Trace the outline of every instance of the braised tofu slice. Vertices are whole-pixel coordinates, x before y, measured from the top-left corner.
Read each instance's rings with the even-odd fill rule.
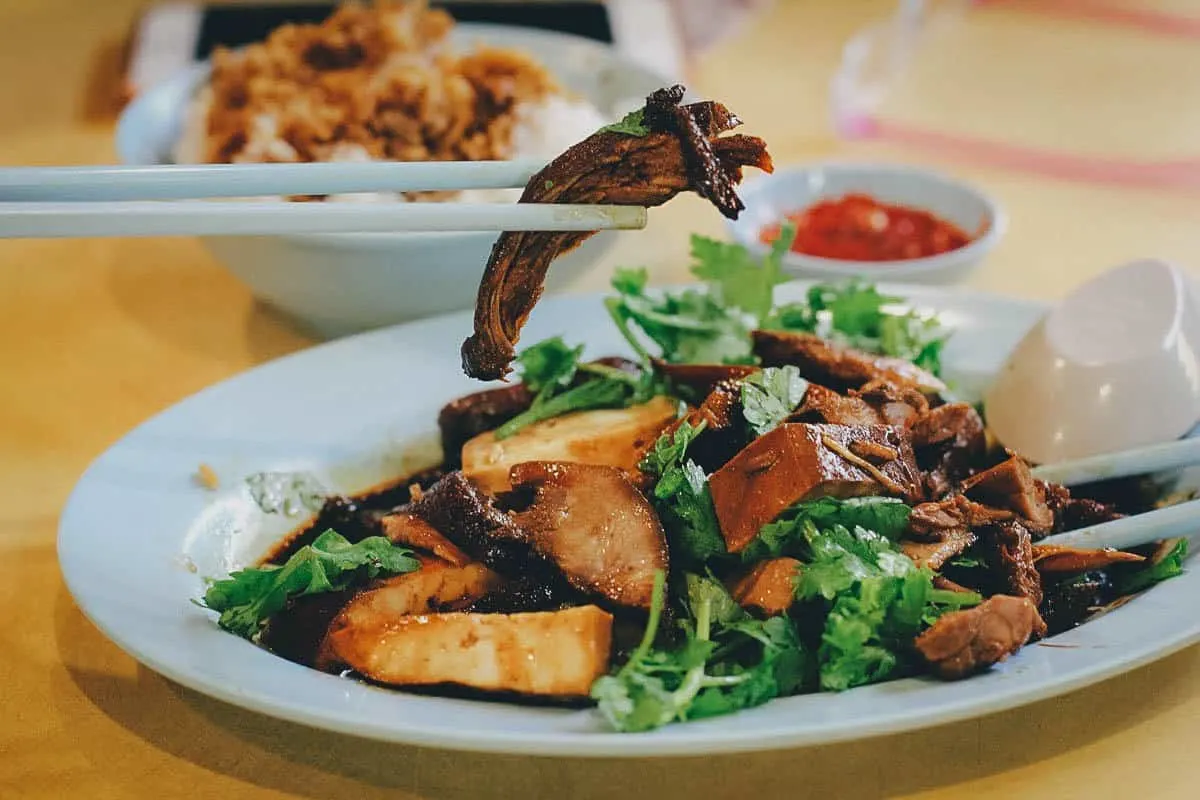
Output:
[[[471,562],[470,557],[445,537],[426,521],[410,513],[397,512],[383,516],[380,520],[380,525],[385,536],[394,543],[423,550],[454,566],[462,566]]]
[[[576,589],[604,597],[619,605],[649,609],[656,572],[668,569],[667,544],[663,529],[650,503],[616,467],[566,463],[532,462],[513,466],[510,479],[515,488],[532,490],[535,498],[528,509],[514,515],[517,524],[528,533],[533,549],[556,565]]]
[[[547,697],[585,697],[594,681],[607,671],[610,656],[612,616],[596,606],[581,606],[560,611],[508,614],[443,613],[408,616],[376,616],[332,627],[327,639],[330,650],[341,662],[364,676],[381,683],[403,686],[455,684],[485,691],[500,691]]]
[[[731,596],[743,609],[768,617],[785,613],[795,600],[795,581],[802,563],[788,556],[761,561],[732,580],[728,586]]]
[[[709,482],[718,519],[729,552],[741,552],[757,535],[759,530],[795,502],[828,496],[842,498],[871,495],[895,495],[911,500],[920,498],[919,476],[908,439],[900,429],[883,426],[852,426],[786,423],[754,441],[710,477]]]
[[[315,665],[318,669],[332,670],[339,669],[342,663],[332,648],[332,636],[339,630],[368,628],[389,620],[411,615],[418,615],[464,608],[501,587],[504,583],[501,577],[481,564],[473,563],[462,566],[454,566],[432,559],[425,559],[418,571],[384,579],[353,596],[332,619],[317,650]]]
[[[552,461],[612,466],[634,473],[642,453],[677,416],[677,403],[665,397],[657,397],[646,403],[622,409],[604,409],[571,413],[533,424],[502,440],[498,440],[493,432],[484,433],[468,441],[462,448],[462,471],[487,492],[498,494],[510,489],[509,472],[514,465],[534,461]]]
[[[387,619],[408,615],[417,615],[462,608],[500,587],[504,580],[482,564],[473,563],[462,566],[453,566],[429,560],[417,571],[384,579],[368,589],[356,595],[341,611],[331,624],[330,631],[342,626],[360,626],[373,620]]]

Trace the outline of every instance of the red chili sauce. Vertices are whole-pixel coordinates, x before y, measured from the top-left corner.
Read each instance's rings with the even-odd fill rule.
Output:
[[[852,193],[836,199],[823,200],[805,209],[786,215],[786,220],[797,227],[796,237],[791,247],[792,252],[830,259],[876,262],[913,259],[937,255],[960,248],[969,243],[970,237],[958,227],[925,211],[881,202],[868,195]],[[759,238],[767,244],[777,240],[783,223],[774,223],[763,228]]]

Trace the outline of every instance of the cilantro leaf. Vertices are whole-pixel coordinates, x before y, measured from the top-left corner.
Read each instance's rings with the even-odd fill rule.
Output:
[[[608,132],[619,133],[634,136],[644,136],[649,134],[650,130],[644,119],[644,108],[640,108],[626,114],[622,119],[615,123],[602,127],[599,132]]]
[[[766,368],[747,377],[741,384],[741,398],[744,417],[756,436],[764,435],[782,423],[803,400],[809,383],[801,377],[798,367],[789,365],[778,368]]]
[[[607,408],[619,408],[646,402],[655,396],[668,393],[666,383],[651,370],[646,370],[639,376],[601,364],[580,362],[584,346],[572,348],[566,345],[560,337],[553,337],[526,348],[517,358],[522,380],[536,395],[530,407],[496,429],[493,435],[498,439],[508,438],[527,426],[571,412]],[[581,372],[591,377],[581,382],[576,382]]]
[[[410,555],[411,551],[395,546],[382,536],[368,537],[354,544],[332,530],[327,530],[312,542],[294,553],[283,566],[250,567],[233,573],[226,579],[210,581],[200,605],[220,613],[218,623],[221,628],[248,639],[254,638],[269,617],[285,608],[290,599],[305,595],[338,591],[379,576],[411,572],[419,568],[419,562]]]
[[[699,567],[727,552],[717,519],[707,476],[697,464],[687,457],[687,448],[704,429],[703,423],[695,427],[686,421],[660,436],[638,467],[656,480],[652,500],[668,536],[672,557],[687,565]]]
[[[781,694],[792,693],[804,685],[812,671],[796,628],[786,616],[763,621],[742,618],[724,625],[713,611],[719,595],[709,586],[699,589],[694,599],[693,620],[686,628],[687,642],[672,651],[653,648],[662,617],[665,580],[660,572],[656,578],[648,622],[639,646],[624,665],[611,675],[603,676],[593,684],[591,695],[605,719],[617,731],[645,731],[673,722],[719,715],[762,704]]]
[[[691,254],[694,260],[692,274],[708,284],[710,293],[718,304],[739,309],[754,316],[760,322],[767,318],[772,309],[774,287],[787,280],[782,268],[782,258],[795,236],[795,226],[789,226],[773,244],[767,256],[760,261],[746,248],[740,244],[723,242],[698,235],[691,236]]]
[[[817,500],[800,502],[781,513],[775,521],[764,526],[743,552],[743,560],[748,562],[784,555],[806,558],[810,555],[811,542],[803,523],[810,522],[815,529],[839,526],[849,530],[860,528],[870,531],[888,540],[897,540],[907,526],[911,508],[898,499],[885,497],[863,497],[843,500],[826,496]]]
[[[891,540],[872,530],[834,525],[820,531],[811,519],[803,519],[798,532],[807,545],[808,561],[800,570],[796,585],[796,598],[814,608],[827,608],[817,659],[820,687],[825,690],[838,691],[892,677],[904,664],[904,656],[913,637],[947,611],[978,604],[983,599],[977,594],[934,590],[931,571],[917,567]]]
[[[576,373],[583,350],[583,344],[573,348],[567,346],[561,337],[552,337],[524,349],[516,358],[517,365],[522,381],[531,392],[538,393],[549,387],[564,387],[570,384]]]
[[[540,395],[530,408],[495,429],[494,435],[497,440],[508,438],[527,426],[571,412],[604,408],[617,408],[625,406],[630,395],[630,383],[621,380],[607,379],[596,379],[578,385],[544,400]]]
[[[901,308],[902,298],[880,293],[876,287],[855,278],[840,284],[817,284],[810,288],[804,302],[786,304],[775,308],[765,322],[764,327],[815,333],[866,352],[906,359],[936,375],[941,371],[941,353],[948,335],[935,317]]]
[[[1112,576],[1114,588],[1120,595],[1133,594],[1144,590],[1162,581],[1182,574],[1184,561],[1188,552],[1188,540],[1183,538],[1168,540],[1161,545],[1158,556],[1147,561],[1132,566],[1125,571],[1114,570]]]

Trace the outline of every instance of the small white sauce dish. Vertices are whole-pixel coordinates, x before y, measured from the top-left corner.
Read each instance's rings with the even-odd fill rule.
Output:
[[[873,281],[900,281],[914,283],[945,283],[961,279],[978,266],[1002,238],[1007,228],[1007,217],[993,199],[975,187],[932,170],[904,165],[829,162],[778,168],[775,173],[748,180],[738,192],[747,206],[737,220],[727,222],[732,239],[762,255],[768,249],[760,241],[761,230],[822,200],[833,200],[855,192],[868,195],[878,201],[925,211],[959,227],[971,238],[966,246],[931,257],[889,261],[862,261],[831,259],[790,252],[784,258],[784,268],[794,276],[826,280],[855,277]]]

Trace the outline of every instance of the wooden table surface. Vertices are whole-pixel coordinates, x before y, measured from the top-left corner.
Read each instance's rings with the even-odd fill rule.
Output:
[[[70,489],[87,464],[131,426],[210,383],[312,342],[259,304],[193,240],[11,241],[0,243],[0,605],[0,798],[423,797],[937,797],[1195,797],[1200,774],[1193,752],[1200,730],[1200,647],[1066,697],[960,724],[851,744],[739,757],[640,761],[555,760],[464,754],[376,744],[297,727],[224,705],[166,682],[119,651],[85,620],[63,587],[55,557],[56,520]],[[1140,254],[1200,259],[1200,210],[1192,197],[1164,191],[1075,184],[978,167],[946,166],[989,187],[1011,212],[1011,232],[971,286],[1048,299],[1103,267]],[[0,1],[0,160],[19,164],[110,162],[112,122],[94,115],[88,92],[105,70],[138,5],[134,0]],[[915,154],[835,141],[826,130],[825,91],[845,36],[890,6],[873,0],[780,0],[771,13],[703,61],[692,83],[728,103],[769,143],[778,163],[828,157],[915,159]],[[620,245],[610,261],[649,264],[660,281],[683,275],[687,231],[719,232],[719,219],[692,200],[682,200],[654,214],[651,228]],[[1033,87],[1023,113],[1037,116],[1039,99]],[[96,520],[97,537],[120,520]]]

